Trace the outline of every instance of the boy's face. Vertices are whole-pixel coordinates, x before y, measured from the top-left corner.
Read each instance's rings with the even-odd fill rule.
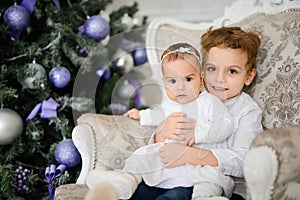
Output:
[[[193,64],[185,60],[176,60],[174,61],[168,61],[163,64],[163,78],[167,94],[170,99],[178,103],[184,104],[192,101],[196,99],[200,92],[202,81],[200,73]]]
[[[247,54],[238,49],[224,48],[218,47],[214,47],[209,50],[207,60],[205,63],[203,73],[203,78],[205,86],[209,93],[213,94],[218,97],[222,100],[225,100],[237,96],[241,91],[245,85],[249,85],[252,81],[256,74],[256,70],[254,69],[250,72],[246,70]]]

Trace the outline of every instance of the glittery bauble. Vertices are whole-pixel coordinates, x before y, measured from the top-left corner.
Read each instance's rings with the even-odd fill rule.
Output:
[[[13,110],[9,109],[0,109],[0,145],[6,145],[12,143],[16,138],[22,134],[23,128],[23,121],[19,114]]]
[[[137,66],[137,65],[141,65],[147,62],[148,61],[147,56],[146,50],[144,46],[139,46],[141,47],[137,47],[133,53],[134,64]]]
[[[120,74],[124,74],[125,72],[129,72],[132,67],[134,66],[134,62],[132,56],[129,54],[123,51],[119,50],[114,56],[113,58],[112,65],[112,70]]]
[[[4,16],[4,21],[11,30],[17,31],[21,31],[27,28],[29,25],[31,21],[30,14],[28,10],[22,6],[14,5],[15,6],[11,6],[5,11]]]
[[[29,64],[29,70],[35,71],[35,74],[31,77],[27,77],[21,82],[24,87],[30,89],[37,89],[38,87],[34,82],[38,81],[45,77],[46,73],[46,72],[43,66],[39,64],[35,63],[35,61],[32,62],[34,63]]]
[[[86,20],[86,21],[84,24],[84,34],[88,37],[94,40],[99,41],[103,39],[109,34],[110,30],[110,26],[106,19],[102,17],[99,15],[95,15]]]
[[[79,153],[72,140],[73,139],[65,139],[58,144],[55,149],[55,158],[58,163],[66,165],[67,168],[76,166],[77,165],[78,165],[81,159],[80,153]]]
[[[51,82],[57,88],[62,88],[64,87],[70,82],[71,78],[71,74],[68,69],[62,66],[60,67],[56,67],[51,70],[49,74],[49,78]]]

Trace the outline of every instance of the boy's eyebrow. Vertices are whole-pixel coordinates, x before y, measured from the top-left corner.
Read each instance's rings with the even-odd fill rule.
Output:
[[[239,65],[234,64],[232,65],[224,66],[227,67],[234,67],[243,68]],[[208,65],[212,65],[217,66],[215,64],[211,62],[210,64],[210,62],[206,62],[204,65],[204,66]]]

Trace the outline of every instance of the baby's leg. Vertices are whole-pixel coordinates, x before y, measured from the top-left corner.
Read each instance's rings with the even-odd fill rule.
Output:
[[[100,193],[100,191],[95,188],[95,190],[94,191],[94,187],[99,187],[102,185],[106,185],[110,187],[112,189],[102,190],[101,192],[107,193],[105,192],[109,191],[110,195],[115,198],[116,195],[117,199],[129,199],[132,195],[136,189],[141,180],[141,177],[130,174],[120,170],[113,171],[97,170],[92,170],[88,175],[86,181],[87,184],[93,194]],[[96,199],[99,200],[109,200],[106,198],[101,198],[103,197]],[[89,200],[93,200],[91,199],[86,199]]]
[[[227,200],[227,198],[225,197],[221,197],[221,196],[223,192],[222,187],[216,184],[207,182],[203,182],[205,183],[199,183],[195,185],[194,186],[192,197],[192,200]]]

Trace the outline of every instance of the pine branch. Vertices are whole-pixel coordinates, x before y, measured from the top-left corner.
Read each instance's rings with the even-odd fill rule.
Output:
[[[58,35],[54,40],[44,47],[43,48],[39,48],[35,51],[36,53],[34,54],[40,54],[40,52],[47,50],[53,45],[57,43],[61,39],[61,35],[59,32]],[[25,57],[29,55],[29,53],[25,53],[11,58],[5,59],[7,61],[14,61],[23,57]]]

